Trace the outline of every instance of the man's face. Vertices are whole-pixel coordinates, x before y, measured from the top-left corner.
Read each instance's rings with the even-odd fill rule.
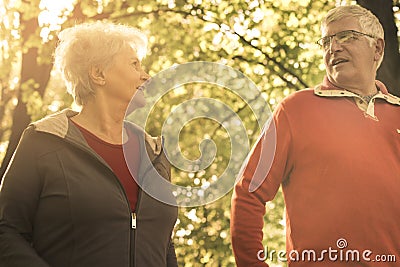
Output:
[[[336,37],[330,38],[331,42],[324,50],[324,61],[328,78],[331,83],[338,87],[348,89],[357,89],[362,90],[365,86],[374,82],[376,74],[376,64],[380,57],[379,47],[377,47],[377,42],[373,40],[373,45],[370,47],[370,42],[372,38],[362,35],[356,35],[342,43],[338,42]],[[354,30],[360,32],[362,32],[361,28],[356,18],[344,18],[337,21],[329,23],[323,32],[323,36],[330,36],[346,30]]]

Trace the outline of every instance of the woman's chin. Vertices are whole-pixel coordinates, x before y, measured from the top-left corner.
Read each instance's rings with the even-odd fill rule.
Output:
[[[143,108],[146,104],[146,99],[144,97],[136,98],[137,94],[131,101],[128,106],[127,111],[126,113],[129,114],[136,110],[137,109]]]

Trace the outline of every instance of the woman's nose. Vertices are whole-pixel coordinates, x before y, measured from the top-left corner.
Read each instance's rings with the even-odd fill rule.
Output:
[[[140,76],[141,80],[146,81],[152,77],[147,73],[148,72],[143,71],[142,70],[141,77]]]

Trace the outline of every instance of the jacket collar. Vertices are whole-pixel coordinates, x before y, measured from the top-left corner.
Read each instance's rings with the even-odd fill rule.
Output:
[[[163,141],[163,140],[162,136],[160,136],[154,137],[145,132],[142,128],[135,124],[129,121],[125,121],[125,126],[129,131],[133,132],[142,138],[144,138],[145,142],[148,145],[155,155],[159,155],[162,149]]]
[[[61,111],[48,116],[38,121],[31,123],[35,128],[36,131],[48,133],[63,138],[71,140],[82,145],[87,145],[83,138],[79,130],[75,127],[71,127],[69,122],[69,118],[74,116],[79,113],[70,109],[65,109]],[[139,136],[140,139],[144,138],[145,141],[155,155],[159,155],[162,149],[162,144],[163,140],[161,136],[153,137],[148,134],[141,128],[133,123],[126,121],[125,123],[125,127]]]

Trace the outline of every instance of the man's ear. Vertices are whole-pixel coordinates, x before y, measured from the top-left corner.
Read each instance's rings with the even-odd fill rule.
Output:
[[[376,61],[380,60],[383,55],[385,46],[385,43],[383,39],[382,38],[378,38],[375,45],[375,54],[374,58]]]
[[[89,71],[89,76],[91,81],[95,84],[100,86],[105,85],[105,78],[104,71],[98,66],[92,66]]]

